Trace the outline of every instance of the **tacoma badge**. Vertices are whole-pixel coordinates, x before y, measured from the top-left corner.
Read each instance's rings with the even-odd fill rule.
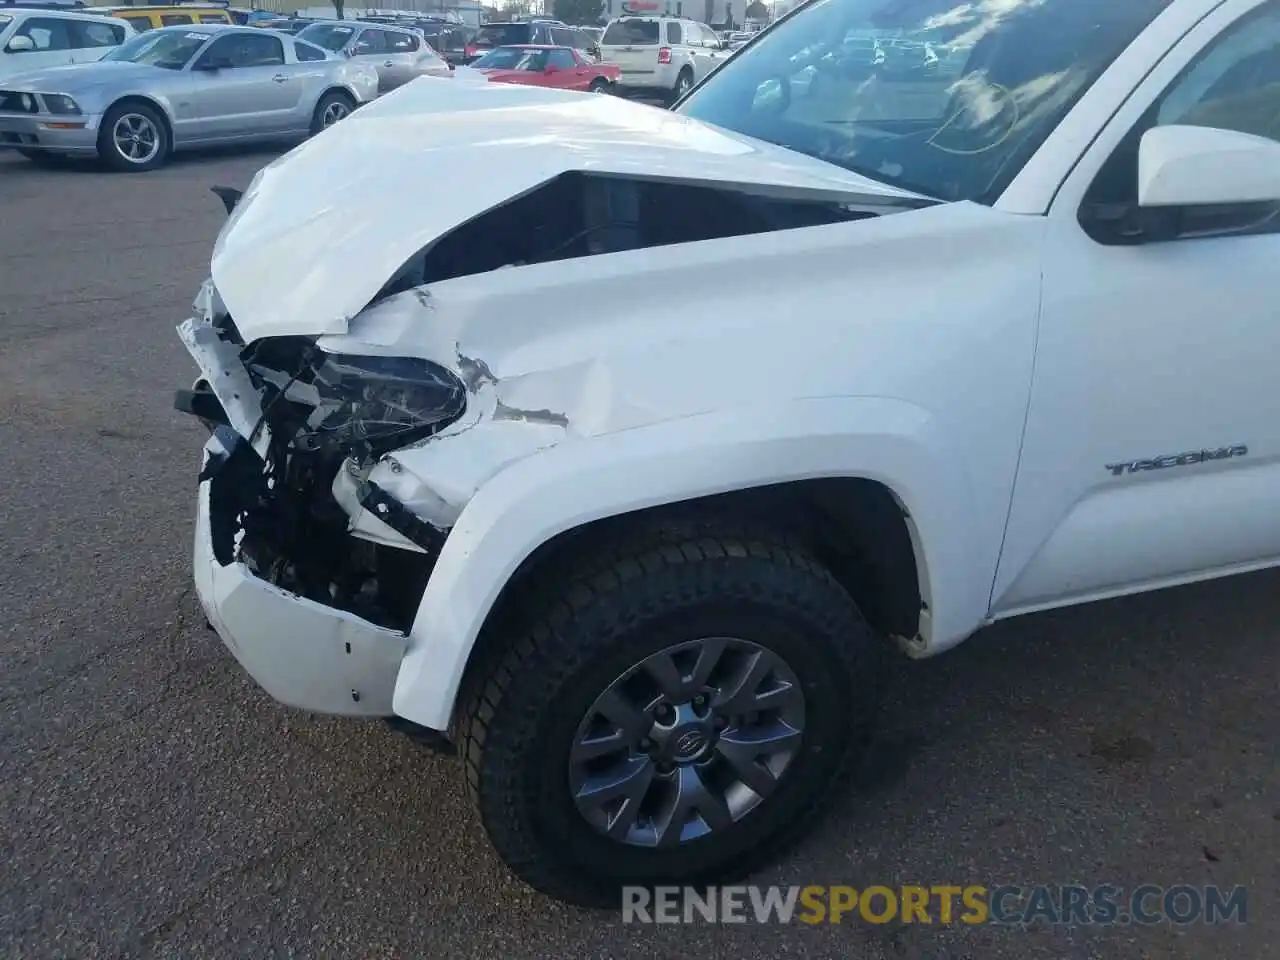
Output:
[[[1153,458],[1107,464],[1106,467],[1115,477],[1138,472],[1185,466],[1217,460],[1222,460],[1246,456],[1248,452],[1248,446],[1241,444],[1210,449],[1191,451],[1175,455],[1166,455]]]

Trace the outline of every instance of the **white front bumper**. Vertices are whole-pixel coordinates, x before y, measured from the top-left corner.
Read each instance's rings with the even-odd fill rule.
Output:
[[[318,713],[366,716],[391,716],[393,694],[407,642],[406,635],[377,626],[355,615],[291,594],[256,577],[242,562],[222,565],[215,556],[211,518],[211,487],[220,481],[217,475],[200,483],[194,547],[194,576],[198,596],[210,623],[239,663],[271,696],[287,705]],[[206,449],[206,458],[216,442],[212,439]]]

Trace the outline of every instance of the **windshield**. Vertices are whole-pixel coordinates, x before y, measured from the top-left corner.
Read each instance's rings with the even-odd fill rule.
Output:
[[[524,43],[528,42],[530,38],[529,24],[490,24],[481,27],[477,37],[477,45],[496,46]]]
[[[353,27],[340,25],[322,24],[311,24],[295,34],[298,38],[322,47],[328,51],[338,52],[344,49],[351,39],[355,31]]]
[[[515,47],[500,47],[486,54],[472,64],[475,69],[532,70],[540,69],[538,62],[546,59],[546,51]]]
[[[1105,69],[1172,0],[814,0],[731,59],[675,109],[682,114],[816,157],[869,177],[939,199],[993,202],[1072,106]]]
[[[657,45],[659,38],[659,21],[650,20],[620,19],[609,23],[601,41],[602,45]]]
[[[178,31],[162,31],[144,33],[109,51],[102,59],[108,61],[119,61],[144,64],[166,69],[181,70],[210,37],[210,34]]]

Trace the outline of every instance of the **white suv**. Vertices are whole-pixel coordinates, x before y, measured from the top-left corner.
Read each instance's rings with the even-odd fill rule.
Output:
[[[125,21],[93,14],[49,9],[0,8],[0,79],[47,68],[99,60],[106,52],[122,43],[135,32]]]
[[[604,62],[617,64],[621,70],[618,92],[661,96],[671,101],[677,100],[720,64],[729,54],[714,31],[705,25],[689,19],[643,16],[627,16],[614,19],[608,24],[601,41],[601,55]]]

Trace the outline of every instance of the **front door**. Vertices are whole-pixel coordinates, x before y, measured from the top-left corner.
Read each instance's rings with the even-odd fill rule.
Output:
[[[295,66],[286,64],[282,41],[271,33],[237,32],[215,39],[191,66],[193,86],[183,127],[191,131],[194,139],[239,139],[279,135],[296,127],[294,120],[302,95],[302,81]]]
[[[1181,209],[1158,231],[1136,219],[1138,141],[1155,125],[1187,124],[1235,130],[1280,140],[1280,0],[1230,0],[1185,38],[1138,90],[1064,185],[1051,211],[1034,382],[1006,540],[993,592],[993,613],[1000,615],[1258,567],[1280,561],[1280,204]]]
[[[5,76],[73,64],[72,41],[66,18],[32,16],[21,21],[11,32],[5,43],[3,58],[0,62],[0,75]],[[29,49],[14,49],[14,41],[21,37],[28,43],[18,43],[19,48],[29,45]]]

